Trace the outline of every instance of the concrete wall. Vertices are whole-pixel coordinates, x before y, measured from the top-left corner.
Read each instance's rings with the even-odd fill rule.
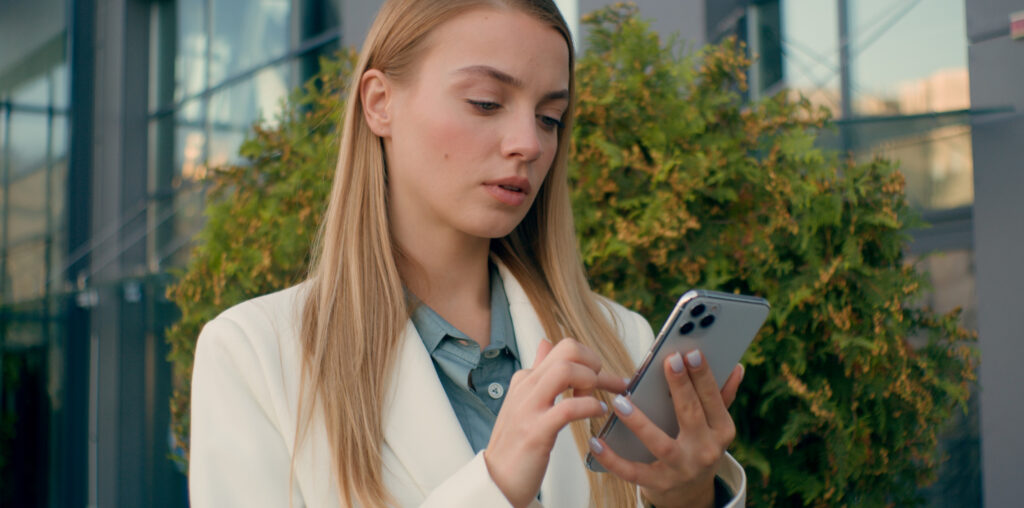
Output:
[[[678,32],[686,42],[688,48],[694,48],[706,42],[704,0],[682,0],[669,2],[662,0],[633,0],[639,7],[641,17],[651,22],[654,29],[665,37]],[[341,16],[343,27],[343,45],[358,47],[364,39],[382,0],[341,0]],[[610,4],[616,3],[616,0],[577,0],[575,12],[580,16]],[[586,33],[576,34],[577,45],[583,46]],[[562,6],[563,14],[569,16],[572,10]],[[568,0],[559,4],[572,4],[573,0]],[[568,20],[571,26],[579,26],[572,20]]]
[[[1012,41],[1009,36],[1009,13],[1024,9],[1022,0],[966,0],[966,8],[972,109],[1013,107],[1012,113],[975,115],[972,119],[975,199],[974,210],[974,228],[979,338],[981,354],[980,380],[981,444],[984,505],[993,507],[1015,506],[1020,504],[1020,462],[1024,454],[1024,391],[1020,388],[1021,368],[1024,362],[1024,314],[1020,308],[1024,283],[1024,207],[1021,202],[1024,191],[1024,103],[1024,40]]]
[[[687,48],[692,49],[704,44],[708,38],[705,29],[705,0],[680,0],[676,1],[654,0],[634,0],[642,18],[651,22],[653,28],[664,37],[674,34],[679,34],[686,42]],[[614,0],[578,0],[578,12],[581,16],[605,6],[618,2]],[[584,43],[586,35],[584,30],[579,39],[581,47]]]

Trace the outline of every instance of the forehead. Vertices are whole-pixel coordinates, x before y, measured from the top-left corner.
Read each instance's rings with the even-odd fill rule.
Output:
[[[559,31],[534,17],[518,10],[486,7],[474,9],[456,16],[435,28],[426,40],[419,71],[432,79],[457,77],[459,69],[475,66],[487,66],[495,68],[521,81],[529,88],[541,88],[545,91],[566,89],[569,81],[569,48]]]

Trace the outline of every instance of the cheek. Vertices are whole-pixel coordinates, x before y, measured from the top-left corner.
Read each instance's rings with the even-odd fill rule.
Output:
[[[484,147],[487,139],[486,128],[476,125],[472,122],[448,112],[438,114],[428,121],[423,123],[428,126],[421,131],[422,155],[430,154],[429,159],[438,162],[457,162],[461,160],[474,159],[479,150]]]

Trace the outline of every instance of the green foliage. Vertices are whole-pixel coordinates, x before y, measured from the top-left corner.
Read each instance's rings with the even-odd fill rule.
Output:
[[[630,7],[619,7],[590,15],[590,49],[580,60],[577,71],[581,89],[575,138],[573,199],[581,245],[593,284],[601,292],[644,313],[659,327],[679,294],[694,286],[761,295],[774,305],[769,320],[743,361],[748,370],[733,412],[740,433],[733,452],[749,471],[751,505],[875,506],[913,504],[919,486],[931,482],[938,464],[937,434],[957,404],[964,407],[976,358],[967,344],[975,337],[958,326],[956,314],[941,316],[914,306],[925,280],[902,260],[908,226],[917,225],[905,200],[903,177],[888,160],[853,165],[814,147],[815,134],[828,118],[805,101],[791,102],[782,94],[751,104],[742,98],[748,61],[734,42],[708,47],[691,58],[678,57],[671,45],[663,47]],[[922,347],[909,347],[908,337],[926,336]]]
[[[320,73],[287,100],[274,128],[255,124],[252,137],[243,143],[240,152],[251,164],[217,168],[209,178],[208,204],[205,210],[207,221],[198,237],[188,265],[168,294],[181,310],[181,318],[166,334],[172,349],[168,359],[174,364],[175,391],[171,404],[176,440],[187,450],[190,383],[196,339],[202,326],[226,308],[250,298],[284,288],[300,281],[306,273],[311,245],[326,204],[338,148],[336,127],[340,122],[345,107],[341,95],[357,58],[353,51],[345,51],[336,59],[322,59]]]
[[[706,48],[692,56],[680,56],[674,44],[663,45],[629,6],[618,5],[588,16],[591,37],[577,68],[579,88],[571,175],[579,241],[595,289],[645,314],[658,327],[679,294],[693,286],[761,295],[774,305],[768,321],[743,361],[748,370],[733,412],[740,433],[732,450],[749,473],[749,504],[826,506],[914,504],[918,487],[932,481],[940,459],[936,435],[958,404],[964,408],[977,359],[969,346],[975,336],[959,327],[957,314],[939,315],[916,306],[925,281],[902,257],[908,227],[917,224],[906,204],[902,175],[885,159],[857,165],[814,147],[815,135],[828,118],[805,101],[791,102],[781,95],[752,104],[744,101],[746,58],[734,41]],[[170,293],[182,310],[183,318],[168,334],[178,383],[172,406],[178,439],[187,444],[188,383],[196,338],[201,325],[232,304],[295,283],[304,274],[310,243],[325,202],[337,149],[335,131],[343,106],[339,91],[350,76],[353,54],[325,63],[320,75],[289,100],[276,128],[257,127],[241,151],[253,164],[215,171],[206,224],[187,270]],[[910,337],[923,337],[911,348]]]

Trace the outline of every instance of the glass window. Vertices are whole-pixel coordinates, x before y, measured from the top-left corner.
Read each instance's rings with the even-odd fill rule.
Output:
[[[12,103],[18,106],[30,106],[45,107],[50,104],[49,95],[49,79],[47,75],[42,74],[15,88],[12,92],[10,98]]]
[[[966,26],[963,0],[934,0],[923,2],[916,0],[893,1],[889,0],[858,0],[849,2],[851,94],[853,98],[853,109],[857,115],[880,115],[909,114],[967,109],[969,105]]]
[[[969,125],[940,127],[919,135],[892,140],[880,146],[878,151],[900,162],[900,168],[907,180],[907,196],[912,206],[922,209],[935,209],[950,208],[968,205],[973,202],[972,144]]]
[[[238,150],[245,138],[249,136],[254,122],[261,120],[270,125],[275,125],[280,111],[281,101],[287,96],[290,64],[283,64],[278,66],[267,68],[257,73],[251,79],[216,93],[210,98],[210,142],[208,162],[211,166],[242,162],[238,155]]]
[[[47,234],[46,224],[47,204],[44,199],[47,195],[47,169],[43,167],[35,171],[23,174],[9,181],[8,238],[10,245],[17,245],[29,239],[42,237]]]
[[[39,298],[45,294],[46,271],[46,244],[44,238],[38,237],[32,241],[19,244],[11,244],[8,250],[8,279],[10,301],[17,302],[22,302]],[[17,222],[17,218],[12,217],[12,225]]]
[[[836,117],[841,113],[838,26],[838,14],[836,1],[806,0],[782,0],[780,14],[783,37],[781,41],[782,69],[787,85],[793,93],[805,96],[813,103],[830,109]]]
[[[215,86],[224,80],[268,61],[286,54],[290,44],[289,35],[291,0],[211,0],[212,22],[212,33],[210,53],[210,78],[211,86]]]
[[[52,86],[52,103],[55,108],[62,110],[69,108],[69,86],[67,64],[65,61],[54,67],[51,74]]]
[[[771,87],[783,80],[781,37],[781,18],[779,0],[766,1],[756,5],[757,35],[757,69],[758,81],[757,85],[761,91]]]
[[[177,0],[177,50],[175,70],[175,90],[174,97],[175,101],[180,101],[199,93],[207,87],[206,69],[208,40],[206,0]]]
[[[13,178],[45,166],[47,157],[47,150],[48,128],[46,115],[35,113],[28,113],[15,110],[10,114],[10,147],[10,177]]]

